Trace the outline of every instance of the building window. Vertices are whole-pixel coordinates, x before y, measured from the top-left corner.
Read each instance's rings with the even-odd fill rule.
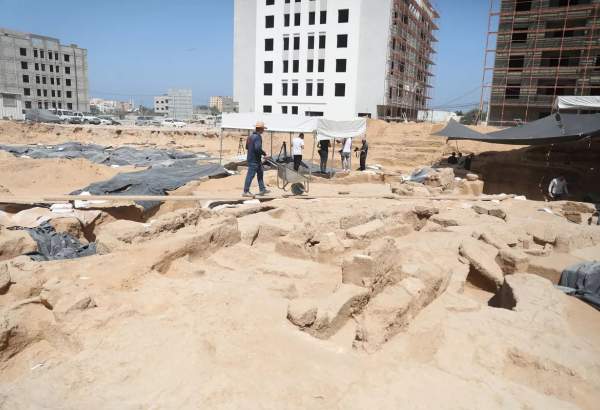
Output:
[[[43,92],[43,96],[46,97],[48,96],[47,92],[48,91],[44,89]]]
[[[266,0],[266,5],[268,6],[273,5],[275,4],[275,0]]]
[[[45,54],[43,50],[40,50],[40,58],[43,58],[41,59],[45,58]]]
[[[65,62],[69,62],[70,60],[70,55],[66,54],[64,56],[64,60]]]
[[[319,59],[318,62],[318,72],[322,73],[323,72],[325,71],[325,59]]]
[[[41,64],[41,71],[45,71],[45,64]]]
[[[54,77],[51,77],[50,80],[50,84],[53,85],[54,85]]]
[[[312,11],[313,12],[309,12],[309,25],[315,25],[316,23],[316,12]]]
[[[326,36],[325,34],[321,34],[320,36],[319,34],[319,47],[320,49],[324,49],[326,46]]]
[[[306,85],[306,96],[312,96],[313,94],[313,83],[311,82],[307,82]]]
[[[61,85],[61,83],[60,78],[56,78],[56,83],[57,85]]]
[[[263,108],[263,113],[272,113],[272,106],[268,105],[264,105]]]
[[[26,109],[30,109],[32,108],[31,101],[26,101],[25,103],[25,107]]]
[[[43,76],[45,77],[42,77],[42,84],[45,84],[43,85],[47,84],[47,77]]]
[[[294,26],[300,26],[301,24],[301,14],[299,13],[295,13],[294,16]]]
[[[52,51],[48,51],[48,59],[51,60],[53,59],[53,55]]]
[[[66,79],[65,82],[66,86],[71,86],[71,79]]]
[[[308,49],[314,49],[315,47],[315,39],[314,35],[309,35],[308,40]]]
[[[292,106],[292,115],[298,115],[298,106]]]
[[[36,49],[34,49],[34,57],[37,58],[38,56],[38,50]]]
[[[319,82],[318,84],[317,82],[317,96],[323,96],[324,94],[324,84],[323,82]]]
[[[34,67],[36,71],[39,71],[39,63],[35,63]]]
[[[70,74],[71,70],[70,71],[70,67],[65,67],[65,74]]]
[[[72,110],[73,108],[73,104],[71,103],[67,103],[67,108],[68,110]]]
[[[24,95],[26,96],[30,96],[30,88],[24,88]]]
[[[348,23],[349,21],[349,9],[342,9],[338,10],[338,23]]]
[[[337,59],[336,62],[336,72],[341,73],[346,72],[347,66],[347,60],[345,59]]]
[[[59,73],[59,66],[57,66],[59,65],[55,66],[55,72],[58,73]]]
[[[273,51],[274,49],[274,39],[270,38],[269,39],[265,39],[265,51]]]
[[[347,48],[348,44],[348,35],[346,34],[339,34],[337,37],[337,48]]]
[[[320,24],[326,24],[327,20],[327,11],[325,10],[321,11],[320,12]]]
[[[27,52],[26,48],[20,48],[20,56],[27,56]]]
[[[518,70],[516,71],[522,71],[525,61],[525,56],[523,55],[511,55],[509,59],[509,68],[516,69]]]
[[[288,73],[289,71],[289,61],[287,60],[283,60],[283,71],[284,73]]]
[[[271,83],[265,83],[264,86],[264,96],[272,96],[272,94],[273,88]]]
[[[345,96],[345,92],[346,86],[344,83],[336,83],[335,86],[335,96],[338,97],[343,97]]]
[[[273,28],[275,24],[275,19],[273,15],[269,16],[266,16],[265,19],[265,28]],[[67,61],[69,60],[64,60]]]
[[[299,60],[293,60],[293,71],[294,73],[298,73],[299,71]]]
[[[310,73],[314,72],[314,61],[313,59],[309,59],[308,61],[307,59],[307,72]]]
[[[288,114],[288,107],[286,106],[281,106],[282,115],[283,114]]]
[[[287,37],[284,37],[284,44],[283,49],[285,50],[289,50],[289,39],[290,41],[289,37],[285,36]]]
[[[299,86],[297,82],[293,82],[295,83],[292,83],[292,96],[298,96],[299,92]]]
[[[36,84],[40,84],[40,76],[36,76]]]
[[[44,108],[47,109],[49,108],[49,103],[48,102],[44,102]]]
[[[269,74],[273,73],[273,61],[265,61],[264,64],[264,73]]]
[[[58,104],[58,108],[61,109],[62,109],[62,104],[60,101]],[[60,96],[60,91],[59,93],[59,98]]]
[[[53,65],[49,65],[50,72],[54,72],[54,66]]]
[[[40,97],[42,96],[41,89],[37,89],[36,92],[37,90],[37,96]]]
[[[287,96],[288,94],[288,84],[287,82],[283,82],[282,85],[282,94],[283,96]]]
[[[29,76],[27,75],[23,75],[22,78],[22,82],[25,83],[29,83]]]
[[[293,40],[294,40],[294,45],[293,43],[294,49],[295,50],[299,50],[300,48],[300,38],[299,36],[295,36]]]
[[[67,91],[66,94],[66,98],[72,98],[72,93],[71,91]]]
[[[290,15],[291,14],[287,13],[285,14],[284,15],[284,26],[286,27],[290,26]]]
[[[516,0],[515,9],[517,11],[527,11],[531,10],[532,2],[532,0]]]
[[[56,97],[56,93],[55,90],[51,90],[51,95],[52,97]]]
[[[61,90],[58,90],[57,93],[57,95],[60,99],[61,95]]]
[[[21,69],[27,70],[28,68],[28,63],[23,61],[22,63],[21,61]]]
[[[514,83],[510,83],[510,81],[505,90],[505,98],[508,99],[519,99],[520,97],[521,86],[520,82]]]

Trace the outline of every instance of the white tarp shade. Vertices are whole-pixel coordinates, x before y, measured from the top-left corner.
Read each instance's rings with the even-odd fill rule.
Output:
[[[318,140],[354,138],[357,138],[366,135],[367,129],[367,122],[365,118],[360,118],[348,121],[334,121],[321,118],[318,122],[317,135]]]
[[[267,132],[271,131],[275,132],[312,133],[316,132],[319,140],[327,139],[346,138],[356,138],[365,135],[367,130],[367,123],[365,118],[358,118],[347,121],[338,121],[328,120],[321,117],[310,117],[294,115],[251,113],[224,113],[222,116],[222,129],[231,129],[254,130],[257,122],[264,122],[267,128]]]
[[[600,110],[600,96],[558,96],[555,101],[554,108],[558,108],[560,110],[569,110],[567,109],[576,110]]]
[[[231,129],[254,130],[257,122],[263,122],[267,128],[267,131],[279,132],[312,133],[317,129],[318,117],[310,117],[295,115],[273,114],[251,113],[224,113],[222,116],[222,129]]]

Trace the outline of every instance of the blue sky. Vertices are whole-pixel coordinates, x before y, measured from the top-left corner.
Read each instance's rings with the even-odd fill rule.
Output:
[[[64,43],[74,43],[88,49],[89,77],[91,95],[96,97],[126,99],[133,95],[137,104],[150,102],[153,95],[161,94],[171,87],[193,88],[195,104],[206,103],[210,95],[227,95],[232,94],[233,0],[0,0],[0,26],[59,38]],[[487,18],[487,0],[433,0],[442,15],[439,26],[433,99],[432,106],[458,105],[478,101],[481,78]]]

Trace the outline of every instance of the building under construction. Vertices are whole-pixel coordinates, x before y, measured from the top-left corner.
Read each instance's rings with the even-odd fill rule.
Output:
[[[488,124],[493,125],[508,126],[541,118],[550,114],[556,96],[579,96],[600,95],[600,41],[598,33],[600,20],[600,0],[491,0],[482,96],[487,93],[490,97]],[[496,56],[492,67],[491,54]],[[495,38],[496,46],[491,48]]]

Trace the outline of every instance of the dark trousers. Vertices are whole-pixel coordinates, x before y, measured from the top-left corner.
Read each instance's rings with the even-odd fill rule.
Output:
[[[360,169],[361,171],[365,171],[366,169],[366,163],[367,155],[365,154],[361,154],[360,157]]]
[[[328,152],[329,151],[319,151],[320,161],[320,169],[321,173],[325,173],[327,172]]]
[[[250,187],[253,180],[255,176],[257,177],[259,188],[261,192],[266,190],[264,183],[263,176],[264,176],[262,164],[256,163],[248,163],[247,175],[245,181],[244,188],[244,192],[247,193],[250,191]]]
[[[293,156],[294,164],[294,170],[297,171],[298,171],[300,166],[302,162],[302,155],[295,155]]]

